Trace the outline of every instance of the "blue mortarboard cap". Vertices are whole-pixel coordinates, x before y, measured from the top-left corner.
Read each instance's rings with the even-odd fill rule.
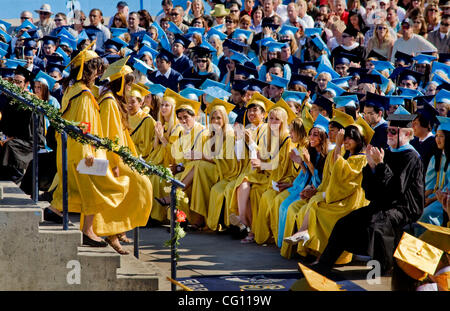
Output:
[[[56,80],[44,72],[43,71],[39,71],[34,80],[34,81],[38,81],[47,85],[48,89],[51,91],[53,88],[56,82]]]
[[[262,93],[262,91],[265,87],[269,85],[268,83],[255,78],[252,78],[242,82],[246,82],[247,84],[244,88],[244,90],[249,91],[254,91]]]
[[[411,80],[416,82],[417,83],[420,81],[423,74],[419,73],[419,72],[408,69],[406,69],[402,71],[399,76],[400,81],[407,80]]]
[[[223,47],[226,47],[232,50],[238,51],[239,52],[243,52],[244,47],[246,47],[247,46],[239,41],[232,39],[227,39],[229,38],[225,39],[224,44],[223,42]]]
[[[438,74],[434,74],[432,80],[431,78],[431,82],[434,82],[439,86],[443,85],[448,84],[447,80],[445,80],[442,76]]]
[[[345,87],[349,87],[348,82],[352,77],[351,76],[347,76],[347,77],[338,78],[336,79],[332,79],[331,82],[337,86],[342,88]]]
[[[200,89],[203,90],[204,90],[209,87],[215,86],[217,87],[225,90],[228,89],[226,85],[222,83],[213,80],[207,79],[201,84]]]
[[[27,32],[25,32],[19,37],[22,38],[26,39],[31,38],[30,34]]]
[[[405,104],[404,100],[405,100],[406,97],[402,96],[396,96],[392,95],[390,96],[386,96],[386,98],[388,98],[390,107],[391,106],[404,106]]]
[[[282,35],[286,35],[290,33],[293,35],[294,35],[298,32],[299,28],[297,27],[287,25],[283,25],[279,31],[279,34]]]
[[[252,78],[258,77],[258,71],[254,68],[248,67],[239,63],[235,65],[235,75],[242,75],[246,77],[247,78],[251,76],[254,77]]]
[[[314,35],[318,35],[319,36],[321,35],[323,30],[321,29],[323,28],[305,28],[304,31],[305,36],[310,37]]]
[[[4,50],[8,50],[9,48],[9,44],[5,43],[0,41],[0,48],[2,48]]]
[[[7,44],[8,43],[11,41],[11,36],[7,33],[1,29],[0,30],[0,36],[3,36]]]
[[[402,52],[401,51],[397,51],[394,56],[395,60],[401,62],[399,61],[403,61],[406,64],[411,64],[413,61],[413,56],[410,55]]]
[[[415,60],[417,64],[432,64],[430,63],[438,58],[435,56],[423,54],[416,55],[418,56],[413,57],[413,60]]]
[[[232,95],[231,93],[223,89],[218,86],[212,85],[213,86],[209,86],[203,89],[204,93],[209,96],[214,98],[218,98],[223,100],[226,97],[228,97]],[[212,100],[207,100],[210,101]]]
[[[1,48],[0,49],[0,57],[4,57],[8,52],[5,50]]]
[[[314,120],[313,128],[316,127],[321,129],[327,133],[328,135],[328,128],[329,120],[322,115],[323,114],[318,114],[318,115],[315,121]]]
[[[450,118],[446,117],[437,116],[437,119],[439,123],[437,130],[449,131],[450,133]]]
[[[26,65],[26,61],[25,60],[17,59],[6,59],[5,62],[5,66],[8,68],[16,69],[19,65],[21,66],[25,66]]]
[[[409,98],[413,98],[419,96],[424,96],[424,94],[419,91],[412,89],[405,88],[401,87],[396,88],[401,91],[401,96]]]
[[[367,92],[365,97],[365,101],[363,102],[364,106],[373,107],[379,107],[377,108],[382,109],[385,111],[389,110],[389,104],[390,102],[388,97],[369,92]]]
[[[310,91],[314,91],[316,87],[317,83],[313,81],[313,80],[311,77],[303,75],[297,74],[293,74],[291,77],[290,81],[290,85],[300,85],[304,87],[308,90]]]
[[[394,114],[397,115],[411,115],[409,111],[406,110],[403,106],[399,106],[395,111]]]
[[[311,69],[316,71],[318,66],[320,62],[318,61],[309,61],[305,62],[300,62],[298,66],[300,70],[307,69]]]
[[[438,103],[445,103],[450,104],[450,91],[449,91],[445,89],[441,89],[435,96],[435,102]]]
[[[249,84],[248,79],[244,80],[234,80],[232,84],[231,89],[237,91],[242,92],[247,90]]]
[[[204,82],[203,81],[202,79],[192,78],[184,78],[179,81],[179,86],[180,90],[182,90],[188,87],[199,89],[200,85]]]
[[[232,60],[239,62],[241,64],[243,64],[249,61],[250,61],[247,56],[241,53],[234,51],[230,58]]]
[[[59,55],[63,58],[64,62],[65,66],[66,65],[70,62],[70,58],[66,53],[66,52],[61,49],[62,48],[58,47],[55,52],[55,53]]]
[[[34,57],[35,55],[33,49],[29,48],[25,48],[27,49],[24,49],[24,54],[22,55],[29,57],[33,56]]]
[[[240,29],[236,29],[233,34],[233,38],[235,39],[241,37],[241,36],[245,38],[247,40],[249,39],[252,33],[251,31],[247,30]]]
[[[261,46],[266,46],[271,42],[276,42],[276,40],[272,37],[266,37],[268,38],[264,38],[260,40],[256,41],[256,45],[257,44]]]
[[[376,70],[381,71],[385,70],[389,70],[390,72],[396,68],[390,62],[386,61],[376,61],[374,60],[370,62],[374,65],[374,66]]]
[[[336,108],[339,108],[348,106],[356,108],[356,104],[358,101],[358,97],[355,95],[350,95],[348,96],[337,96],[333,98],[334,101],[336,105]]]
[[[200,90],[195,88],[189,87],[187,87],[180,92],[180,95],[186,98],[196,101],[198,101],[200,96],[204,94],[205,92],[204,90]]]
[[[209,38],[215,35],[219,37],[222,41],[226,39],[227,37],[227,35],[220,31],[215,28],[211,28],[208,32],[207,34],[207,38]]]
[[[88,39],[89,39],[89,37],[86,32],[86,31],[83,30],[78,34],[77,39],[77,44],[78,44],[82,41]]]
[[[128,29],[126,28],[118,28],[112,27],[111,29],[110,27],[112,37],[118,37],[126,33],[128,33]]]
[[[163,48],[162,48],[159,53],[157,57],[158,58],[165,59],[167,61],[171,61],[169,62],[173,63],[175,56],[169,51]]]
[[[22,24],[17,27],[17,30],[20,30],[24,28],[29,28],[33,30],[35,30],[38,28],[33,24],[27,19],[28,20],[25,20]]]
[[[157,49],[158,47],[158,43],[151,38],[151,37],[146,34],[142,37],[142,41],[141,41],[143,44],[148,46],[154,49]]]
[[[267,45],[269,53],[270,52],[281,52],[281,50],[286,44],[287,43],[273,42],[269,42]]]
[[[143,61],[137,58],[134,58],[134,62],[133,65],[134,69],[138,70],[139,71],[145,75],[147,74],[148,70],[153,70],[153,68],[152,68]]]
[[[450,77],[450,65],[447,65],[443,63],[437,62],[433,62],[432,68],[430,72],[435,74],[437,71],[441,71],[448,77],[446,78]]]
[[[288,87],[289,81],[288,79],[285,79],[281,77],[271,74],[272,82],[271,80],[270,84],[276,86],[280,88],[284,88],[286,89]]]
[[[213,53],[217,52],[217,51],[209,42],[205,41],[204,41],[198,46],[200,47],[208,50]]]
[[[54,36],[43,36],[45,37],[41,38],[43,44],[48,44],[55,45],[55,46],[60,42],[61,38]]]
[[[330,52],[327,46],[324,42],[319,36],[315,35],[311,37],[313,42],[317,47],[318,49],[322,51],[325,50],[329,56],[330,54]]]
[[[336,85],[330,81],[327,83],[326,90],[328,91],[332,91],[330,92],[334,93],[334,96],[340,96],[343,92],[344,94],[345,90]]]
[[[69,48],[73,50],[77,50],[77,41],[64,36],[61,36],[60,39],[60,44],[58,45],[65,45],[69,47]]]
[[[174,35],[174,39],[173,44],[177,43],[181,44],[184,48],[189,48],[187,47],[193,42],[186,37],[178,33]]]
[[[3,20],[0,20],[0,24],[4,25],[6,29],[7,32],[11,26],[11,23],[9,23]]]
[[[174,34],[183,34],[183,32],[176,24],[171,21],[169,21],[169,26],[167,30],[168,31],[173,33]]]
[[[149,91],[150,91],[152,95],[161,96],[165,93],[166,89],[165,87],[159,84],[152,84],[146,83],[145,85],[147,86]]]
[[[321,62],[318,67],[317,70],[318,74],[316,75],[316,79],[320,73],[327,72],[330,74],[332,79],[336,79],[341,77],[338,73],[329,66]]]
[[[373,84],[373,83],[377,84],[381,84],[382,82],[380,75],[376,74],[362,74],[359,79],[358,84],[364,83]]]
[[[194,35],[192,34],[197,33],[203,36],[205,32],[205,29],[204,28],[194,27],[190,27],[185,35],[187,36]]]
[[[157,50],[155,50],[148,46],[144,45],[139,51],[137,55],[140,57],[144,55],[145,54],[147,54],[151,56],[154,61],[159,53]]]
[[[152,25],[153,26],[157,29],[158,35],[158,37],[160,41],[160,43],[163,49],[170,50],[171,50],[171,45],[165,32],[164,31],[157,22],[153,22]]]
[[[339,57],[334,58],[334,65],[347,64],[347,65],[350,64],[350,60],[346,57],[341,56]]]
[[[306,97],[307,93],[303,92],[291,91],[284,91],[282,95],[282,98],[287,102],[292,101],[300,103],[304,102],[303,101]]]
[[[66,29],[68,28],[62,27],[61,29],[56,36],[59,37],[60,37],[64,36],[69,38],[73,40],[77,39]]]

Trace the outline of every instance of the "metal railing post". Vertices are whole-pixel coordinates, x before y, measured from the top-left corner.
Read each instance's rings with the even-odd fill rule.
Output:
[[[139,227],[136,227],[134,230],[134,255],[138,260],[139,258]]]
[[[176,246],[174,238],[175,234],[176,209],[176,191],[177,187],[173,182],[171,185],[171,195],[170,193],[171,199],[170,210],[171,214],[170,223],[170,228],[171,250],[171,278],[176,281],[177,270],[176,272],[177,267],[176,250]],[[176,290],[176,286],[173,282],[171,285],[171,290],[174,291]]]
[[[39,190],[38,171],[39,171],[38,164],[39,149],[38,128],[39,124],[38,115],[36,111],[32,113],[33,136],[33,154],[32,177],[32,199],[36,204],[38,201],[39,194]]]
[[[68,168],[67,161],[67,135],[65,131],[61,131],[61,140],[62,162],[62,179],[63,195],[62,199],[63,213],[63,230],[68,230],[68,221],[69,223],[68,214],[68,185],[67,172]]]

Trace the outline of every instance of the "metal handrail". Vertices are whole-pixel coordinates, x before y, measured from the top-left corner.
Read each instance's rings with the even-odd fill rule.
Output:
[[[83,136],[98,146],[108,147],[100,138],[88,133],[84,133],[79,127],[72,125],[67,125],[61,133],[62,169],[63,176],[62,180],[63,194],[63,230],[68,230],[68,225],[69,221],[68,214],[67,165],[67,132],[74,132]],[[0,85],[0,91],[11,97],[24,103],[28,106],[33,109],[33,190],[32,199],[36,204],[38,201],[38,149],[39,147],[37,134],[38,123],[37,112],[46,115],[46,111],[42,107],[36,106],[29,100]],[[176,248],[174,236],[175,232],[176,206],[176,189],[186,187],[182,182],[174,178],[165,175],[160,171],[152,169],[149,164],[142,159],[136,158],[137,161],[149,170],[152,174],[157,175],[165,179],[171,183],[171,226],[170,230],[171,244],[171,275],[172,279],[176,280]],[[139,227],[134,229],[134,256],[139,259]],[[172,291],[176,291],[176,285],[172,283]],[[119,154],[115,150],[111,152]]]

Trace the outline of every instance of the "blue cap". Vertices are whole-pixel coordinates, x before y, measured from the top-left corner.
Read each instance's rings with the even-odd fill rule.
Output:
[[[297,102],[301,104],[306,97],[307,93],[303,92],[291,91],[284,91],[282,95],[282,98],[287,102],[292,101]]]
[[[434,74],[433,77],[430,82],[434,82],[438,85],[441,86],[439,85],[444,85],[448,83],[443,77],[438,74]]]
[[[87,31],[83,30],[78,34],[77,39],[77,44],[78,44],[83,40],[89,39],[89,37],[86,32]]]
[[[410,112],[406,110],[403,106],[399,106],[395,111],[394,114],[397,115],[410,115]]]
[[[52,90],[56,82],[56,80],[47,74],[42,71],[39,71],[34,80],[34,81],[38,81],[46,85],[50,91]]]
[[[205,92],[205,91],[190,87],[187,87],[180,92],[180,95],[184,97],[195,101],[199,101],[199,97],[203,95]]]
[[[188,48],[192,42],[191,40],[190,40],[186,37],[180,34],[176,33],[174,36],[173,44],[177,43],[182,45],[184,48]]]
[[[21,36],[19,37],[22,38],[26,39],[31,38],[30,34],[27,32],[23,32]]]
[[[68,31],[66,27],[62,27],[58,34],[55,36],[59,37],[64,36],[70,38],[70,39],[75,40],[76,38]]]
[[[348,107],[352,107],[356,108],[356,104],[358,101],[358,97],[355,95],[349,95],[347,96],[337,96],[333,98],[334,101],[336,105],[336,108]]]
[[[8,50],[9,48],[9,44],[5,43],[0,41],[0,48],[5,49],[3,50]]]
[[[11,26],[11,23],[9,23],[3,20],[0,20],[0,24],[4,25],[6,29],[7,32],[8,30]]]
[[[17,59],[5,59],[5,66],[8,68],[16,69],[19,65],[21,66],[25,66],[26,65],[26,61],[25,60]]]
[[[64,60],[64,64],[67,65],[70,63],[70,57],[65,53],[67,52],[63,51],[60,47],[58,47],[55,52],[55,53],[60,55]]]
[[[33,49],[27,48],[25,49],[24,50],[24,54],[22,55],[29,57],[33,56],[34,57],[35,55]]]
[[[224,41],[227,37],[227,35],[213,27],[207,32],[207,37],[208,39],[213,36],[218,36],[220,40]]]
[[[268,38],[264,38],[260,40],[256,41],[256,45],[257,44],[261,46],[265,46],[265,47],[271,42],[276,42],[276,40],[272,37],[266,37]]]
[[[305,28],[304,31],[305,36],[310,37],[314,35],[318,35],[319,36],[321,35],[323,30],[321,29],[323,28]]]
[[[281,50],[286,44],[287,43],[273,42],[269,42],[267,45],[269,53],[270,52],[281,52]]]
[[[71,50],[77,50],[77,41],[69,38],[65,36],[61,36],[59,46],[64,45],[68,46]]]
[[[252,33],[252,31],[240,29],[236,29],[233,34],[232,38],[236,39],[242,36],[243,37],[247,40],[249,39]]]
[[[8,43],[11,41],[11,36],[7,33],[1,29],[0,30],[0,35],[3,36],[7,44]]]
[[[235,66],[235,75],[242,75],[246,77],[247,78],[251,76],[254,77],[252,78],[258,77],[258,72],[256,68],[249,67],[241,64],[239,63],[238,62]],[[251,64],[250,62],[249,64]]]
[[[164,94],[166,90],[167,89],[163,86],[159,84],[153,84],[148,83],[144,84],[148,87],[148,89],[152,95],[161,96],[161,98]]]
[[[203,90],[204,90],[209,87],[215,86],[224,90],[228,90],[227,86],[224,84],[213,80],[207,79],[201,84],[200,89]]]
[[[24,28],[32,28],[30,29],[34,30],[38,29],[37,26],[36,26],[27,19],[28,20],[25,20],[22,24],[17,27],[17,30],[20,30]]]
[[[439,128],[438,126],[437,130],[450,131],[450,118],[446,117],[437,116],[437,118],[439,122]]]
[[[163,49],[170,50],[171,50],[171,45],[165,32],[164,31],[157,22],[153,22],[152,25],[153,26],[157,29],[158,35],[158,37],[160,41],[160,43]]]
[[[228,97],[232,95],[231,93],[218,86],[214,85],[212,85],[205,88],[202,88],[204,92],[207,96],[207,101],[212,101],[212,98],[218,98],[223,100],[226,97]]]
[[[389,110],[389,99],[388,97],[369,92],[367,92],[365,97],[364,106],[371,107],[376,107],[385,111]]]
[[[342,57],[337,57],[334,59],[334,63],[335,67],[337,65],[344,64],[348,65],[350,64],[350,60],[346,57],[340,56]]]
[[[265,87],[269,85],[268,83],[255,78],[253,78],[243,81],[242,80],[242,84],[245,84],[243,90],[248,91],[255,91],[261,93],[264,88]]]
[[[328,72],[331,76],[332,80],[333,79],[341,78],[341,76],[334,70],[329,66],[322,62],[321,62],[317,68],[317,71],[318,73],[315,78],[317,78],[320,73],[324,72]]]
[[[379,71],[388,70],[391,72],[391,70],[394,70],[395,68],[392,64],[391,62],[387,61],[377,61],[373,60],[370,62],[374,65],[375,69]]]
[[[348,82],[352,77],[350,76],[349,76],[341,78],[333,79],[330,81],[337,86],[342,88],[343,87],[349,87]]]
[[[0,57],[4,57],[8,52],[5,50],[1,48],[0,49]]]
[[[210,43],[205,40],[203,40],[201,44],[198,46],[204,48],[208,50],[213,53],[217,52],[217,51]]]
[[[439,62],[433,62],[432,69],[431,68],[431,73],[436,74],[437,71],[440,71],[444,73],[447,78],[450,78],[450,65],[447,65],[443,63]]]
[[[297,27],[287,25],[283,25],[279,31],[277,32],[281,35],[286,35],[290,34],[294,35],[298,32],[299,28]]]
[[[204,28],[194,27],[190,27],[185,35],[187,36],[194,35],[192,34],[197,33],[203,36],[205,32],[205,29]]]
[[[386,96],[386,98],[388,98],[390,107],[391,106],[404,106],[405,104],[404,100],[408,97],[400,96],[395,96],[391,95],[393,96]]]
[[[277,86],[277,87],[286,89],[288,87],[289,81],[288,79],[285,79],[281,77],[271,74],[272,81],[269,83],[272,85]]]
[[[450,91],[449,91],[445,89],[441,89],[435,96],[435,102],[438,103],[443,103],[450,104]]]
[[[246,45],[239,41],[238,40],[230,39],[227,38],[223,43],[223,47],[226,47],[232,50],[240,52],[243,52],[244,48],[248,45]]]
[[[339,87],[330,81],[327,84],[326,89],[324,90],[332,92],[334,95],[335,96],[340,96],[343,92],[344,94],[345,90]]]
[[[401,87],[399,87],[396,89],[401,91],[401,96],[408,98],[412,98],[420,96],[424,96],[424,94],[419,91],[412,89],[405,88]]]
[[[244,64],[249,61],[250,61],[247,56],[241,53],[234,51],[233,52],[233,53],[230,58],[230,59],[238,62],[242,64]]]
[[[433,61],[437,59],[437,57],[435,56],[423,54],[416,55],[418,56],[413,57],[413,60],[415,60],[417,64],[431,64],[432,62]]]
[[[134,58],[133,68],[139,71],[145,75],[147,74],[148,70],[153,70],[153,68],[152,68],[143,61],[137,58]]]
[[[128,33],[128,29],[126,28],[119,28],[111,27],[110,29],[112,37],[118,37],[126,33]]]
[[[148,46],[144,45],[139,51],[137,55],[139,57],[144,56],[142,55],[146,54],[152,57],[152,58],[154,61],[159,53],[157,50],[155,50]]]
[[[151,37],[146,34],[142,37],[141,43],[145,45],[150,47],[154,49],[157,49],[158,47],[158,43],[151,38]]]
[[[168,31],[173,33],[174,34],[183,34],[183,32],[176,24],[171,21],[169,21],[169,26],[167,30]]]
[[[160,58],[172,63],[174,62],[175,56],[169,51],[163,48],[162,48],[157,56],[157,58]]]
[[[314,120],[313,128],[316,127],[323,130],[324,131],[328,134],[329,129],[328,128],[329,120],[322,115],[323,114],[318,114],[318,115],[315,121]]]
[[[330,52],[327,46],[321,38],[321,37],[315,35],[311,37],[313,42],[317,47],[320,51],[321,51],[325,50],[329,56],[330,54]]]

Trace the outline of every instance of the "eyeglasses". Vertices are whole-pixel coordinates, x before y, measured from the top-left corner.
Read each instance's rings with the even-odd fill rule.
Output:
[[[200,63],[207,63],[208,62],[207,59],[197,59],[197,62]]]
[[[172,16],[177,16],[180,14],[175,12],[170,14]]]
[[[39,15],[50,15],[50,13],[46,12],[40,12]]]
[[[233,21],[231,20],[227,20],[224,22],[229,23],[233,23]]]
[[[428,11],[433,12],[438,12],[438,10],[436,9],[431,9]]]
[[[441,21],[441,25],[445,27],[448,27],[450,24],[448,23],[442,23]]]
[[[352,36],[345,34],[344,34],[343,33],[342,38],[347,38]]]
[[[238,10],[230,10],[230,13],[237,13],[240,11]]]
[[[61,22],[63,20],[61,19],[54,19],[55,22]]]
[[[415,22],[414,20],[414,24],[421,24],[421,21],[420,20],[416,20]]]
[[[31,19],[31,17],[20,17],[21,20],[26,20]]]
[[[377,30],[386,30],[387,28],[388,27],[379,26],[378,25]]]
[[[387,130],[388,136],[389,134],[392,135],[396,135],[398,133],[398,129],[392,128],[388,128]]]

